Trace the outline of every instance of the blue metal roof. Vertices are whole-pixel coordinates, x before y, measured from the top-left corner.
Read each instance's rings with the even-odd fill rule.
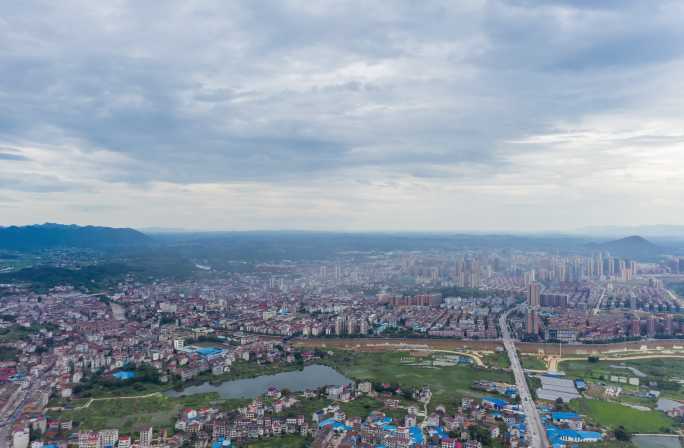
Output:
[[[574,412],[552,412],[551,415],[553,420],[569,420],[580,419],[579,415]]]
[[[500,398],[494,397],[487,397],[482,400],[493,404],[498,407],[504,407],[509,404],[508,403],[507,401]]]
[[[417,444],[422,444],[424,441],[424,436],[421,428],[417,426],[411,426],[409,429],[409,434],[412,441],[413,442]]]

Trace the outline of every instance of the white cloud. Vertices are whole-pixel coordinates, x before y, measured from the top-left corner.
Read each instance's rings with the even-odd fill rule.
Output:
[[[662,1],[655,7],[638,2],[529,2],[521,0],[478,2],[400,2],[391,6],[348,1],[319,7],[306,2],[213,2],[156,5],[122,1],[102,5],[74,0],[58,5],[25,2],[0,6],[0,65],[5,68],[0,84],[0,198],[0,224],[57,221],[124,225],[223,228],[410,229],[544,229],[618,223],[680,223],[684,217],[677,206],[684,171],[681,105],[684,98],[682,3]]]

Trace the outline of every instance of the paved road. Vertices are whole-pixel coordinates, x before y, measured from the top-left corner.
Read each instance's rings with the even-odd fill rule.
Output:
[[[594,315],[598,315],[600,312],[600,308],[603,301],[605,297],[606,293],[606,289],[604,287],[601,292],[601,294],[594,308],[593,313]]]
[[[11,432],[14,424],[20,415],[25,405],[27,404],[32,392],[36,390],[35,382],[29,385],[22,393],[23,395],[19,402],[9,415],[3,415],[3,419],[0,423],[0,446],[11,446]]]
[[[527,424],[529,441],[529,446],[533,448],[546,448],[550,446],[547,436],[537,409],[529,390],[523,369],[517,354],[514,341],[511,336],[507,321],[509,314],[522,306],[510,309],[501,315],[499,323],[502,333],[504,345],[508,355],[525,415]]]
[[[679,296],[672,291],[673,290],[667,289],[666,288],[667,293],[668,293],[672,300],[679,304],[680,306],[684,305],[684,300],[682,300],[678,297]]]
[[[10,440],[12,427],[21,415],[24,408],[28,403],[34,393],[40,390],[41,386],[41,380],[55,367],[53,362],[49,367],[42,372],[37,378],[29,379],[29,385],[23,392],[24,394],[19,403],[11,413],[12,414],[3,416],[0,422],[0,446],[10,446],[11,444]]]

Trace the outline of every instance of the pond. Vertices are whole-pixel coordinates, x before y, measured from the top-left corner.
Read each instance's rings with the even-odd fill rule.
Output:
[[[171,397],[175,397],[214,392],[218,393],[220,397],[225,399],[240,398],[253,398],[265,393],[271,385],[281,389],[288,389],[292,391],[300,391],[318,388],[323,386],[348,384],[352,381],[330,367],[316,364],[304,367],[304,370],[286,372],[270,375],[264,375],[253,378],[227,381],[220,384],[212,384],[208,382],[198,385],[187,387],[180,391],[173,390],[165,393]]]

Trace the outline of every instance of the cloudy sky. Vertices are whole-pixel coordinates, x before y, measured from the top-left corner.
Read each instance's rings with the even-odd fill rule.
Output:
[[[56,222],[121,226],[210,229],[443,230],[563,230],[589,225],[684,224],[684,1],[515,0],[327,2],[295,1],[62,1],[5,2],[0,7],[0,225]]]

